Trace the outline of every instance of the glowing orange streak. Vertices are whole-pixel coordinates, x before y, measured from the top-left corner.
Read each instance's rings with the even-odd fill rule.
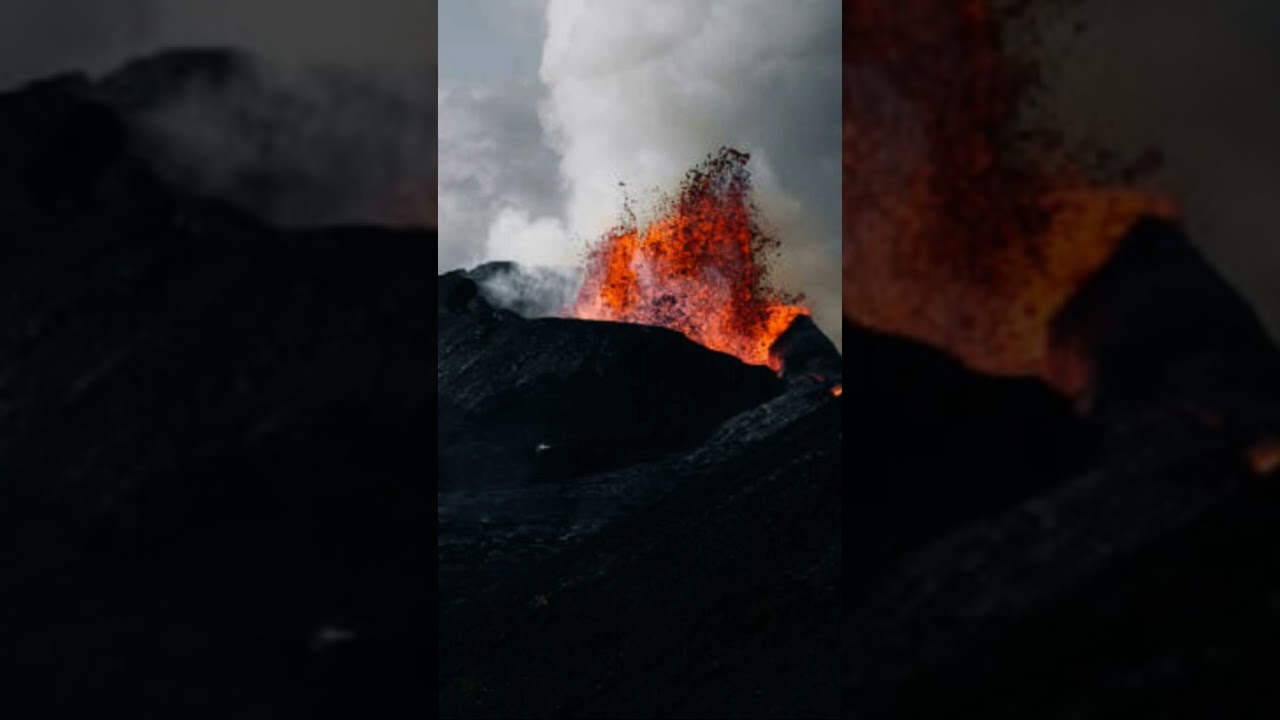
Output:
[[[762,232],[749,201],[748,155],[724,150],[688,175],[679,195],[660,204],[660,216],[640,227],[627,220],[608,233],[593,247],[588,258],[587,277],[571,312],[574,317],[655,325],[674,329],[709,348],[734,355],[751,364],[768,364],[768,349],[796,317],[809,311],[772,290],[767,283],[766,258],[777,243]]]
[[[1079,374],[1050,366],[1047,332],[1052,317],[1079,285],[1103,264],[1127,230],[1143,213],[1170,217],[1175,211],[1168,199],[1094,183],[1064,164],[1054,140],[1036,143],[1020,135],[1015,113],[1028,91],[1032,69],[1002,54],[999,17],[984,0],[856,0],[845,14],[844,223],[844,310],[847,317],[865,326],[910,337],[943,348],[977,370],[999,374],[1040,375],[1069,392],[1079,388]]]

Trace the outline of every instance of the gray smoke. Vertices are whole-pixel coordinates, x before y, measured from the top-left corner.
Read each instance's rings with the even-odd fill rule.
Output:
[[[493,306],[509,310],[528,318],[546,317],[563,315],[572,303],[582,280],[580,270],[573,268],[523,267],[511,262],[496,261],[481,265],[467,273],[477,284],[482,295]]]
[[[436,140],[433,106],[343,68],[273,66],[232,54],[213,52],[186,52],[133,65],[112,83],[151,86],[146,102],[137,102],[136,93],[121,92],[125,114],[139,129],[147,157],[173,187],[228,201],[282,226],[307,226],[367,222],[421,226],[435,224]],[[205,65],[212,66],[206,76],[173,73]]]
[[[187,189],[228,199],[279,223],[293,225],[359,222],[436,224],[436,0],[383,0],[372,4],[339,0],[125,0],[109,3],[69,0],[15,0],[0,10],[0,82],[8,85],[57,72],[79,70],[102,76],[130,60],[171,48],[228,47],[244,50],[255,59],[250,72],[241,72],[223,84],[194,82],[188,87],[170,87],[140,114],[154,162],[164,174]]]

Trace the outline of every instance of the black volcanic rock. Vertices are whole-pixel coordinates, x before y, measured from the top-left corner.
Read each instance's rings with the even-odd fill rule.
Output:
[[[1150,217],[1138,223],[1103,268],[1081,288],[1055,318],[1053,330],[1057,355],[1084,369],[1089,412],[1120,432],[1166,421],[1171,413],[1243,437],[1280,428],[1280,354],[1252,309],[1201,257],[1176,224]]]
[[[93,86],[84,77],[68,75],[32,83],[17,91],[0,93],[0,217],[9,222],[35,222],[64,213],[82,212],[104,203],[100,193],[107,177],[126,168],[130,169],[127,194],[140,201],[154,192],[145,186],[148,176],[132,165],[125,149],[129,138],[122,122],[110,109],[87,98]]]
[[[437,367],[440,401],[460,413],[474,434],[531,449],[542,444],[552,449],[571,445],[618,448],[629,453],[685,449],[706,437],[724,419],[775,397],[782,385],[768,368],[747,365],[731,356],[706,350],[673,330],[638,325],[551,318],[527,320],[507,311],[493,309],[475,290],[474,282],[457,271],[441,277]]]
[[[771,426],[760,409],[744,413],[742,421],[768,429],[692,473],[654,505],[614,523],[536,569],[440,617],[441,688],[438,711],[443,718],[516,717],[841,717],[838,679],[841,572],[842,435],[839,400],[819,391],[806,400],[790,396],[798,414],[772,409],[789,420]],[[729,437],[742,437],[742,429],[725,428]],[[704,446],[704,451],[727,439],[723,437]]]
[[[611,521],[647,504],[694,473],[685,457],[707,440],[721,423],[780,395],[784,385],[771,371],[704,348],[673,331],[655,327],[557,318],[528,319],[490,305],[477,289],[473,275],[484,281],[492,265],[477,271],[454,271],[438,277],[437,416],[439,509],[439,573],[441,603],[449,605],[548,556]]]
[[[832,341],[820,331],[810,315],[799,315],[774,342],[769,349],[770,361],[775,365],[780,376],[788,380],[798,380],[803,379],[827,385],[839,384],[843,369],[842,357]]]
[[[443,274],[438,282],[438,411],[439,473],[438,539],[441,717],[839,717],[839,583],[841,548],[841,406],[827,386],[838,378],[838,354],[815,326],[800,324],[781,347],[806,371],[831,373],[817,382],[783,382],[774,372],[701,347],[678,333],[660,328],[556,318],[529,319],[492,305],[482,284],[520,271],[508,264]]]
[[[982,376],[969,371],[956,359],[907,339],[882,334],[845,321],[846,359],[844,395],[852,404],[845,428],[857,442],[851,449],[850,480],[860,501],[850,509],[851,564],[859,578],[888,566],[905,554],[967,523],[999,513],[1087,468],[1097,459],[1097,429],[1075,416],[1071,403],[1037,380]]]
[[[385,703],[427,712],[421,690],[432,633],[422,608],[430,602],[427,469],[422,459],[432,426],[426,312],[435,234],[355,228],[284,233],[211,200],[196,200],[165,186],[137,155],[128,125],[93,96],[99,90],[85,79],[69,76],[0,95],[0,491],[0,662],[7,688],[0,710],[6,718],[77,717],[115,712],[146,718],[309,717]]]
[[[851,595],[845,713],[862,718],[962,716],[991,718],[1208,717],[1247,707],[1249,716],[1270,717],[1280,710],[1269,659],[1280,634],[1279,487],[1249,468],[1243,453],[1252,441],[1275,434],[1277,353],[1248,307],[1168,222],[1140,222],[1110,260],[1069,302],[1054,326],[1055,353],[1086,370],[1089,416],[1073,424],[1061,398],[1027,402],[1042,391],[1020,381],[980,378],[913,344],[867,334],[851,343],[846,398],[859,377],[862,392],[887,399],[855,417],[851,433],[873,432],[867,449],[878,461],[863,466],[856,507],[868,506],[860,539],[899,538],[894,552],[871,552],[880,562]],[[965,411],[960,387],[971,388],[973,405]]]
[[[786,385],[768,368],[749,366],[662,328],[550,318],[530,320],[492,306],[469,283],[483,272],[453,272],[440,277],[439,380],[440,472],[439,537],[441,717],[839,717],[838,637],[831,632],[840,619],[842,448],[840,404],[824,384]]]
[[[900,565],[852,615],[846,710],[866,718],[930,716],[943,712],[994,718],[1155,717],[1205,717],[1236,701],[1273,712],[1276,708],[1269,671],[1270,649],[1280,636],[1280,614],[1274,602],[1280,569],[1274,525],[1280,502],[1274,483],[1260,483],[1237,458],[1208,443],[1186,442],[1182,447],[1144,453],[1099,467],[1051,492],[1038,494],[1010,512],[966,526]]]

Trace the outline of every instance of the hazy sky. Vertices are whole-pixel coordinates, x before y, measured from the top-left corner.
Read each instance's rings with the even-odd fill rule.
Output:
[[[5,0],[0,6],[0,87],[57,71],[80,69],[107,70],[126,58],[168,46],[211,45],[236,45],[276,60],[337,65],[400,78],[414,75],[427,76],[436,61],[436,0],[193,0]]]
[[[440,8],[439,144],[440,162],[440,270],[471,265],[487,259],[509,259],[536,265],[566,266],[580,263],[584,246],[621,217],[623,182],[642,206],[654,189],[674,191],[683,173],[725,144],[751,153],[757,199],[783,245],[775,275],[784,289],[808,294],[819,322],[834,336],[839,333],[840,0],[653,0],[444,0]]]

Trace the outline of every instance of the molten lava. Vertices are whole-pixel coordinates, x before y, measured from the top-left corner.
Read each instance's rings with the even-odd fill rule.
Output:
[[[949,351],[974,369],[999,374],[1039,374],[1069,393],[1080,390],[1080,372],[1050,362],[1048,330],[1051,318],[1077,287],[1103,264],[1128,228],[1144,213],[1167,217],[1175,212],[1168,200],[1132,190],[1106,187],[1063,158],[1060,140],[1019,128],[1017,113],[1034,85],[1036,67],[1014,60],[1003,51],[1000,30],[1009,15],[996,12],[987,0],[849,0],[844,10],[843,251],[845,316],[865,326],[918,339]]]
[[[798,316],[809,312],[797,303],[802,299],[784,296],[770,287],[766,262],[779,243],[763,230],[750,198],[749,155],[725,148],[686,176],[678,196],[661,200],[657,218],[640,225],[630,215],[596,244],[589,253],[586,279],[569,314],[578,318],[636,323],[670,328],[711,349],[731,354],[750,364],[767,365],[770,345]]]

